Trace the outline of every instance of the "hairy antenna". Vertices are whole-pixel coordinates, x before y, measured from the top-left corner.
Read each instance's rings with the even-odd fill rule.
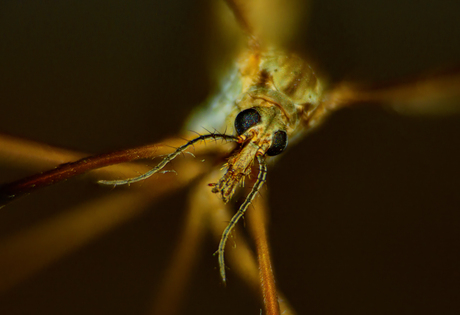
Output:
[[[246,198],[246,199],[237,212],[232,218],[227,226],[224,231],[221,238],[217,252],[221,278],[225,285],[226,281],[226,278],[224,256],[224,252],[225,246],[229,236],[233,229],[236,225],[239,220],[245,213],[247,209],[252,202],[254,198],[259,191],[263,184],[266,180],[267,168],[265,161],[262,156],[257,156],[258,161],[259,165],[259,171],[257,179],[251,191]]]
[[[144,180],[161,170],[163,167],[174,159],[180,154],[184,152],[188,147],[192,146],[196,143],[202,141],[209,140],[207,139],[230,141],[238,141],[238,137],[223,134],[219,134],[211,133],[212,134],[202,135],[189,141],[185,144],[176,149],[174,152],[166,156],[156,167],[145,173],[137,177],[121,180],[99,180],[98,183],[105,185],[122,185],[129,184],[143,180]]]

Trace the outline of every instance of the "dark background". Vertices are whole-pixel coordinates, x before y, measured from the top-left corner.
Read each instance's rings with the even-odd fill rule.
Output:
[[[379,108],[362,106],[336,113],[321,129],[290,149],[270,172],[268,186],[272,211],[270,232],[278,284],[300,314],[458,314],[460,310],[460,193],[460,116],[438,117],[402,117]],[[20,1],[0,2],[0,131],[70,149],[98,153],[154,142],[177,132],[190,111],[206,97],[215,81],[207,75],[208,35],[211,27],[209,1],[78,1],[52,2]],[[460,64],[460,30],[458,19],[459,1],[313,1],[308,20],[295,45],[310,56],[333,81],[350,78],[367,82],[403,78]],[[126,224],[58,262],[0,297],[0,314],[144,314],[179,232],[185,205],[182,192],[153,207],[141,217]],[[242,282],[232,276],[226,289],[221,286],[213,253],[217,245],[209,238],[202,253],[200,266],[194,275],[188,297],[184,302],[184,314],[259,314],[259,303]],[[75,180],[34,194],[2,209],[0,235],[7,235],[81,202],[108,193],[85,181]],[[31,173],[2,164],[0,182],[13,180]]]

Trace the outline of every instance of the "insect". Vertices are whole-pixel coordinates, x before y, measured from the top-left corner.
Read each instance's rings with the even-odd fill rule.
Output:
[[[348,146],[342,146],[338,143],[333,142],[338,141],[337,136],[346,131],[351,133],[350,129],[350,125],[353,125],[350,120],[353,119],[351,114],[347,113],[343,113],[338,116],[340,118],[332,118],[334,121],[330,123],[331,126],[336,125],[334,126],[346,126],[346,129],[339,129],[334,132],[331,136],[329,133],[329,137],[326,136],[327,134],[313,135],[311,139],[305,146],[310,147],[304,151],[291,151],[291,153],[282,159],[286,159],[284,163],[281,163],[278,169],[274,169],[273,172],[276,174],[273,176],[280,176],[272,179],[273,184],[270,184],[270,194],[278,197],[278,199],[275,199],[273,208],[282,210],[274,214],[277,222],[277,224],[274,224],[272,228],[276,229],[276,226],[281,225],[286,225],[286,221],[283,221],[289,219],[295,221],[297,220],[291,214],[287,213],[291,209],[302,209],[302,211],[296,211],[297,219],[306,214],[302,212],[307,212],[312,213],[318,215],[320,210],[324,211],[324,207],[320,207],[319,205],[324,206],[325,201],[329,200],[330,194],[323,195],[323,199],[320,197],[315,197],[319,199],[316,199],[312,197],[318,194],[317,188],[314,183],[318,185],[322,184],[323,189],[330,189],[330,185],[338,178],[348,178],[352,177],[356,175],[354,172],[348,173],[348,176],[342,175],[340,177],[336,171],[333,175],[326,176],[329,170],[331,173],[332,171],[328,166],[330,167],[332,162],[334,162],[334,165],[341,164],[336,160],[344,160],[339,157],[348,157],[348,161],[353,161],[356,159],[360,158],[360,155],[354,155],[355,159],[343,152],[340,156],[336,156],[337,148],[343,148],[344,152],[356,151],[362,154],[362,149],[358,148],[362,147],[356,139],[358,134],[364,133],[362,129],[367,130],[366,128],[358,129],[353,135],[353,140],[349,140]],[[137,142],[134,144],[139,144],[151,142],[151,139],[146,139],[141,137],[133,140],[135,138],[134,133],[137,137],[137,135],[142,133],[144,137],[146,134],[150,134],[165,135],[168,133],[173,133],[177,125],[180,125],[181,121],[185,116],[185,112],[183,117],[177,117],[174,110],[166,113],[168,114],[162,115],[158,115],[158,109],[155,109],[148,119],[148,123],[146,122],[143,128],[145,128],[145,132],[140,132],[139,129],[133,127],[131,128],[125,124],[126,122],[126,116],[123,117],[123,123],[118,124],[113,122],[109,125],[124,126],[119,128],[120,131],[117,134],[117,138],[121,137],[122,138],[115,141],[121,141],[115,145],[110,143],[103,143],[105,144],[98,143],[94,144],[94,147],[91,146],[88,141],[89,138],[93,137],[94,132],[89,132],[91,129],[91,127],[87,128],[88,130],[88,134],[84,140],[85,146],[78,149],[82,150],[87,151],[98,151],[105,150],[102,148],[112,149],[121,147],[126,146],[133,146],[132,140]],[[312,220],[315,218],[308,217],[304,220],[301,220],[306,223],[299,224],[299,230],[301,232],[299,237],[305,237],[307,240],[309,235],[308,229],[309,231],[315,230],[314,223],[312,222],[323,222],[322,228],[327,227],[330,222],[331,218],[340,218],[336,220],[343,222],[344,219],[343,216],[350,213],[350,208],[354,208],[348,204],[347,209],[349,211],[341,211],[333,212],[336,214],[330,214],[326,217],[327,211],[326,212],[325,217],[320,217],[320,220]],[[409,119],[402,118],[396,118],[387,114],[377,111],[376,113],[372,111],[368,112],[358,112],[358,116],[360,119],[355,118],[355,120],[351,120],[356,124],[365,119],[362,117],[364,117],[369,121],[376,121],[377,119],[377,124],[380,118],[376,118],[382,116],[387,118],[389,122],[382,125],[386,126],[391,125],[396,123],[400,119],[404,122],[404,125],[414,123],[414,122]],[[281,246],[283,251],[284,251],[282,256],[286,255],[291,257],[287,265],[291,265],[293,261],[296,261],[299,257],[301,258],[303,256],[298,252],[294,251],[295,255],[289,254],[288,252],[293,250],[292,246],[286,244],[294,244],[297,249],[298,244],[292,243],[297,237],[290,235],[291,237],[284,239],[284,246]],[[322,170],[321,174],[315,173],[316,169],[312,167],[306,166],[313,163],[299,163],[302,165],[296,165],[298,164],[293,162],[298,159],[303,160],[308,158],[310,162],[315,162],[319,163],[320,160],[323,160],[324,156],[328,156],[331,160],[324,162],[323,167],[319,167],[319,170]],[[302,286],[301,289],[297,288],[293,285],[294,286],[287,290],[291,291],[289,292],[296,291],[302,291],[302,296],[298,298],[295,298],[297,303],[301,304],[299,300],[303,299],[304,294],[303,289],[307,287],[311,290],[315,291],[316,290],[317,294],[321,294],[321,286],[320,284],[325,282],[324,277],[323,277],[319,284],[313,287],[316,289],[312,289],[312,287],[308,286]],[[113,130],[112,126],[105,126],[104,123],[101,127],[102,131],[97,137],[101,139],[100,142],[112,141],[116,140],[106,140],[109,138],[108,134],[113,134]],[[303,196],[304,190],[305,192],[305,187],[311,189],[315,192],[310,196],[311,200],[304,200],[304,198],[300,198],[301,200],[297,206],[291,204],[292,200],[299,196]],[[444,128],[448,128],[446,134],[449,134],[450,137],[455,131],[455,126],[454,128],[455,122],[451,125],[445,121],[441,122],[433,129],[438,129],[444,126]],[[344,202],[340,202],[344,199],[342,198],[348,194],[344,193],[343,194],[341,198],[337,198],[339,202],[335,204],[329,204],[325,207],[328,211],[332,211],[331,209],[337,208],[335,209],[341,210],[344,206]],[[190,99],[190,94],[185,94],[187,95],[182,102],[187,102],[187,104],[192,104],[196,103],[201,100],[206,91],[203,91],[201,96],[193,96],[197,98],[194,100]],[[305,269],[308,269],[304,267],[305,262],[309,260],[309,257],[304,257],[304,259],[301,259],[301,263],[297,270],[297,274],[305,273]],[[324,146],[329,147],[334,149],[334,151],[321,151],[322,146],[316,146],[314,141],[325,142]],[[170,129],[165,129],[164,125],[161,124],[161,120],[165,120],[164,116],[168,117],[168,123],[174,126]],[[134,124],[139,125],[143,118],[139,116],[146,116],[145,111],[137,117],[133,118]],[[174,84],[170,89],[171,93],[166,93],[169,97],[173,96],[174,97],[179,97],[174,92],[178,85]],[[314,252],[312,249],[315,246],[321,247],[322,243],[315,239],[315,245],[308,245],[311,247],[304,247]],[[56,142],[54,143],[58,144],[65,145],[70,142],[66,142],[70,136],[67,135],[61,139],[62,143]],[[373,169],[374,172],[380,170],[380,176],[376,176],[381,178],[383,176],[381,170],[383,162],[379,163],[373,162],[381,167],[377,169],[378,170]],[[74,189],[72,191],[73,198],[78,198],[75,196],[81,196],[82,192],[76,191],[78,190]],[[348,163],[347,166],[343,166],[345,169],[348,168],[354,169],[351,166],[355,165],[354,167],[355,171],[358,167],[357,165],[352,163]],[[292,226],[286,231],[285,229],[284,233],[273,233],[276,235],[289,234],[288,232],[293,229]],[[176,103],[181,102],[176,99],[168,100],[164,100],[164,103],[167,104],[167,102]],[[73,116],[69,115],[70,119],[74,119],[79,125],[78,117]],[[311,175],[311,181],[308,180],[308,176],[302,175],[299,179],[299,175],[295,174],[307,174]],[[392,177],[391,183],[397,182],[400,177]],[[279,190],[284,186],[289,186],[289,190],[285,191]],[[215,272],[212,264],[216,264],[213,259],[210,265],[211,265],[210,270]],[[346,180],[343,185],[336,184],[336,189],[339,190],[337,186],[348,186]],[[331,259],[317,260],[320,262],[329,261],[333,261],[332,256]],[[290,270],[280,270],[279,273],[288,273]],[[17,291],[12,293],[13,297],[16,293],[16,297],[21,294]],[[350,146],[356,141],[357,143],[353,150]],[[332,290],[329,283],[327,291],[328,294]],[[307,184],[297,185],[292,183],[305,182]],[[27,215],[30,216],[30,205],[25,207],[28,207]],[[177,83],[176,81],[178,76],[174,76],[174,79],[171,79],[171,81]],[[189,78],[182,78],[182,80],[187,81],[194,81]],[[124,135],[127,139],[123,141],[128,141],[124,145],[122,141]],[[62,124],[60,129],[66,129],[62,128],[68,124],[67,122]],[[362,180],[364,183],[363,185],[367,186],[368,182],[368,177],[366,181]],[[429,134],[432,138],[434,130],[430,130]],[[296,164],[295,167],[289,168],[288,165],[291,164]],[[337,253],[338,245],[333,248],[335,253]],[[364,171],[359,174],[373,173],[368,171]],[[356,195],[362,196],[362,194],[367,195],[364,193],[355,193],[355,197]],[[76,102],[75,106],[78,104],[80,107],[80,103],[84,103],[84,101]],[[338,236],[333,240],[337,241],[337,238],[341,238],[339,236],[344,234],[337,234]],[[316,235],[328,235],[327,232],[322,232],[325,234],[313,234]],[[188,70],[195,75],[197,72],[193,70]],[[396,138],[400,137],[400,133],[403,131],[398,131],[398,136],[394,137]],[[452,204],[455,204],[455,198],[451,199]],[[315,199],[318,206],[312,209],[310,208],[315,206]],[[368,156],[376,158],[377,154],[373,155],[368,155]],[[454,178],[449,177],[453,183],[455,183]],[[327,247],[331,246],[330,243],[326,241]],[[397,133],[391,128],[389,132]],[[379,194],[373,197],[378,200]],[[420,222],[426,222],[426,220],[420,219],[419,223]],[[422,129],[426,128],[426,125],[418,128]],[[322,136],[322,140],[318,140],[318,136]],[[382,212],[387,213],[388,209],[384,209],[385,211],[382,210]],[[318,257],[318,255],[311,254],[312,257]],[[183,73],[184,71],[182,67],[179,72]],[[130,112],[136,112],[131,107]],[[411,143],[413,143],[413,138],[409,138]],[[413,200],[415,196],[413,194],[410,200]],[[307,279],[314,279],[314,276],[311,276]],[[133,132],[133,134],[126,136],[126,134]],[[391,146],[386,148],[391,150],[393,150]],[[195,86],[191,89],[200,89]],[[383,145],[387,141],[379,141],[384,143],[380,144]],[[426,154],[427,149],[421,152]],[[53,197],[52,196],[52,200],[56,200],[55,202],[59,202]],[[153,247],[150,243],[147,248]],[[98,122],[95,124],[99,127],[100,123]],[[357,163],[361,167],[363,163],[360,161],[362,163]],[[136,93],[134,93],[128,93],[130,96]],[[84,112],[83,116],[89,116]],[[387,140],[386,136],[380,136]],[[394,142],[395,140],[394,138],[389,142]],[[454,157],[450,155],[450,159],[454,159]],[[406,130],[405,127],[398,127],[403,128],[402,130]],[[358,215],[355,215],[355,222]],[[330,182],[325,182],[327,178]],[[44,206],[45,208],[49,208],[49,204],[48,206]],[[367,207],[361,207],[362,211],[364,212],[363,208]],[[393,230],[398,228],[393,226]],[[306,309],[301,307],[299,310]],[[284,164],[288,164],[284,167],[282,165]],[[396,215],[395,212],[392,212],[393,215]],[[317,266],[322,265],[319,262]],[[337,264],[338,266],[342,266],[342,264]],[[94,194],[87,191],[86,193]],[[330,256],[324,255],[325,258]],[[7,295],[6,299],[11,296]],[[153,118],[159,116],[161,118]],[[446,138],[445,134],[442,138]],[[370,194],[369,190],[367,190],[368,194]],[[444,209],[448,209],[448,207],[444,207]],[[363,214],[359,210],[358,213]],[[383,219],[383,213],[381,218],[379,219]],[[346,224],[339,226],[347,226]],[[4,229],[4,231],[8,231],[8,229]],[[326,229],[324,231],[332,231]],[[448,239],[447,235],[444,239]],[[276,244],[277,240],[275,238],[275,244]],[[311,292],[313,296],[315,292]],[[185,12],[187,7],[185,7],[184,10]],[[415,127],[417,131],[418,130],[416,125]],[[53,131],[60,128],[55,128]],[[404,145],[404,141],[401,145],[402,146]],[[377,151],[382,154],[382,151]],[[291,185],[286,185],[287,182]],[[321,251],[315,251],[317,252],[321,253]],[[360,187],[364,189],[362,186],[357,186]],[[32,221],[34,218],[29,219]],[[334,300],[337,301],[338,297]],[[92,95],[89,92],[88,95]],[[446,125],[452,127],[446,127]],[[362,140],[363,142],[367,139],[363,139],[365,140]],[[324,152],[321,155],[320,152]],[[448,165],[454,165],[452,163]],[[342,174],[344,172],[342,168]],[[454,187],[456,185],[450,185]],[[419,197],[419,194],[415,194]],[[400,195],[399,198],[403,198]],[[49,197],[45,199],[51,199]],[[446,205],[450,203],[446,202]],[[411,209],[405,209],[406,211]],[[26,211],[22,212],[26,214]],[[421,215],[418,212],[417,215]],[[10,219],[8,222],[12,222]],[[304,282],[308,282],[306,279]],[[35,296],[39,296],[36,293]],[[360,256],[357,257],[363,257],[362,255]],[[357,113],[352,113],[355,115]],[[321,132],[326,132],[325,130]],[[293,150],[298,150],[294,148]],[[270,175],[270,179],[271,177],[273,175]],[[330,199],[335,199],[334,197]],[[400,219],[402,217],[397,217]],[[376,223],[374,223],[375,228]],[[119,252],[115,251],[117,254]],[[33,101],[30,101],[29,104]],[[353,189],[350,190],[353,192]],[[366,211],[365,215],[368,212]],[[337,296],[340,296],[338,293]],[[151,30],[147,30],[147,32]],[[153,103],[153,99],[151,102]],[[135,103],[134,101],[131,103]],[[346,123],[344,122],[346,119]],[[170,127],[172,126],[168,126],[168,128]],[[74,130],[72,127],[72,131]],[[376,139],[375,137],[372,139]],[[324,148],[323,146],[323,150],[325,150]],[[423,161],[427,161],[426,159]],[[388,186],[384,186],[388,188]],[[377,191],[380,189],[376,189]],[[329,224],[331,225],[333,226],[333,224]],[[353,227],[357,227],[353,225]],[[292,295],[288,295],[289,297]],[[108,302],[105,304],[109,304]],[[411,132],[415,133],[414,131]],[[336,127],[334,128],[340,128]],[[9,129],[14,130],[15,129]],[[323,178],[323,180],[320,179]],[[307,230],[307,232],[304,231]],[[353,240],[353,238],[350,239]],[[182,82],[181,85],[182,87]],[[154,94],[156,93],[151,93]],[[168,106],[163,106],[166,107]],[[333,127],[328,127],[331,128]],[[80,136],[83,137],[85,136]],[[349,139],[351,138],[346,138]],[[46,141],[49,142],[51,141]],[[391,153],[386,153],[389,154]],[[319,164],[314,164],[317,165]],[[407,172],[406,175],[407,177]],[[373,191],[375,190],[370,190]],[[26,202],[28,201],[23,201]],[[424,217],[427,218],[429,217]],[[337,269],[339,268],[334,268]],[[351,269],[346,269],[349,270]],[[336,303],[339,304],[341,303]]]

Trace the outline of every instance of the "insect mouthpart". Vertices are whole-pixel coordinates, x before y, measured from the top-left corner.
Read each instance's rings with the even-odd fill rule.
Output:
[[[275,112],[277,109],[273,106],[268,107],[251,107],[242,111],[236,116],[234,124],[235,129],[238,135],[238,143],[240,143],[240,148],[236,150],[226,163],[227,172],[225,174],[213,188],[212,192],[221,194],[223,201],[227,202],[231,199],[235,192],[236,188],[244,183],[245,177],[251,174],[253,164],[256,158],[264,158],[264,156],[274,156],[283,152],[287,145],[287,132],[279,129],[283,126],[276,117]]]
[[[228,160],[226,164],[227,171],[225,174],[214,187],[212,191],[214,193],[220,193],[223,200],[226,204],[231,199],[238,185],[243,184],[246,176],[250,175],[256,156],[263,156],[265,151],[262,151],[260,146],[253,140],[256,136],[252,133],[248,133],[250,136],[242,136],[238,137],[239,141],[237,142],[242,142],[240,147]]]

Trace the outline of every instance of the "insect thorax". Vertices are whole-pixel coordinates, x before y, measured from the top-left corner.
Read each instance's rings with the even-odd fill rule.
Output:
[[[306,62],[296,55],[288,54],[273,50],[262,53],[255,53],[248,51],[241,54],[238,60],[221,82],[217,93],[213,95],[197,110],[193,112],[184,129],[201,132],[205,129],[207,130],[235,134],[234,125],[235,118],[240,111],[256,106],[273,106],[277,108],[290,139],[294,138],[305,129],[302,121],[311,115],[321,102],[322,92],[322,87],[313,70]]]
[[[228,159],[226,166],[227,172],[214,187],[213,192],[221,194],[224,201],[230,200],[237,186],[243,183],[246,176],[250,174],[253,163],[257,156],[274,155],[281,153],[284,149],[288,138],[291,140],[299,137],[305,129],[304,121],[318,108],[321,100],[321,86],[310,66],[300,58],[294,55],[288,55],[270,50],[264,53],[246,52],[241,55],[235,66],[221,84],[221,89],[219,93],[209,99],[207,106],[195,112],[187,126],[189,130],[200,131],[203,127],[210,131],[224,132],[238,136],[239,146]],[[234,121],[238,115],[249,110],[248,117],[252,123],[244,122],[240,124]],[[247,129],[239,130],[236,135],[235,125],[242,126],[248,124]]]

